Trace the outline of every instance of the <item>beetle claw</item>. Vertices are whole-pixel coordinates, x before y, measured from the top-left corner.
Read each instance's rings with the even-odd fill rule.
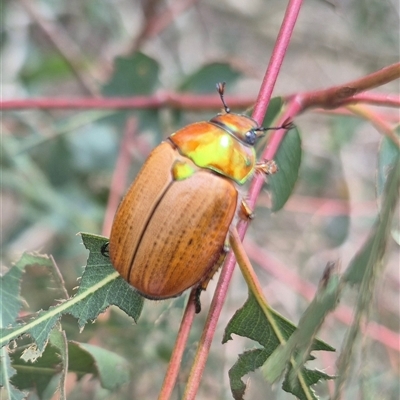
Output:
[[[201,311],[201,305],[200,296],[203,289],[200,285],[199,287],[197,287],[194,294],[194,298],[195,310],[196,314],[199,314]]]
[[[253,211],[250,206],[249,206],[245,200],[242,200],[241,203],[241,211],[244,217],[244,219],[248,219],[250,220],[254,219],[255,216]]]
[[[263,173],[265,175],[272,175],[279,171],[277,164],[274,160],[265,160],[267,161],[262,161],[257,163],[255,167],[256,171]]]
[[[109,242],[104,243],[101,247],[101,254],[105,257],[109,258]]]

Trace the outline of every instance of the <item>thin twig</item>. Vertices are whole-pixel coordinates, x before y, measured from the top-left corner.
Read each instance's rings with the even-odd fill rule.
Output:
[[[301,8],[302,2],[301,0],[291,0],[287,7],[283,22],[276,41],[274,50],[271,57],[266,73],[263,80],[257,100],[252,117],[260,124],[261,124],[264,118],[277,78],[293,32],[294,26]]]
[[[187,400],[195,399],[208,356],[212,341],[228,288],[235,266],[235,258],[232,252],[230,252],[222,270],[220,276],[213,298],[210,309],[203,332],[193,364],[183,398]],[[270,62],[262,87],[262,94],[259,95],[258,100],[253,116],[257,121],[261,123],[275,83],[278,72],[288,46],[294,26],[296,22],[298,13],[302,4],[302,0],[290,0],[286,12]],[[241,239],[245,232],[246,224],[239,224],[240,232],[239,232]]]
[[[82,64],[80,60],[84,60],[84,56],[77,45],[71,40],[66,32],[58,25],[50,21],[43,18],[41,14],[37,12],[34,2],[30,0],[19,0],[19,1],[33,20],[40,28],[70,67],[72,71],[87,93],[93,96],[97,96],[99,92],[96,82],[86,73],[82,71]]]
[[[169,27],[176,18],[194,4],[198,2],[198,0],[183,0],[172,4],[160,14],[156,14],[156,8],[154,2],[149,2],[145,3],[146,8],[144,12],[146,17],[145,24],[129,50],[129,54],[139,49],[145,40],[149,39],[158,35],[164,30]]]
[[[347,108],[356,115],[361,117],[365,120],[369,120],[375,127],[380,133],[390,138],[393,142],[395,144],[400,148],[400,140],[391,126],[376,113],[369,109],[360,105],[349,105]]]
[[[318,107],[329,109],[335,108],[347,104],[357,102],[361,93],[385,84],[394,80],[400,78],[400,63],[395,63],[363,77],[338,86],[332,87],[328,89],[297,94],[293,96],[302,106],[301,111],[311,108]],[[397,98],[397,104],[400,102]]]
[[[194,298],[197,294],[197,289],[193,289],[191,293],[183,316],[177,338],[170,360],[163,384],[158,399],[161,400],[167,400],[170,398],[176,382],[184,353],[192,324],[195,316],[195,303]]]
[[[157,109],[163,107],[186,110],[216,110],[221,109],[221,101],[213,94],[201,95],[171,92],[167,91],[159,91],[158,93],[148,96],[112,97],[83,98],[79,97],[75,98],[34,98],[7,100],[0,101],[0,110],[46,109],[79,109],[83,110],[88,109]],[[400,107],[400,97],[395,95],[387,94],[377,94],[366,92],[343,101],[343,105],[361,103],[379,106]],[[254,105],[256,99],[252,96],[233,96],[227,95],[226,99],[231,109],[245,109]],[[294,95],[283,97],[288,102],[296,100]],[[306,96],[306,94],[299,94],[300,98]]]
[[[349,116],[353,117],[358,118],[357,115],[356,115],[346,108],[344,107],[340,107],[340,108],[332,110],[319,109],[319,108],[314,109],[311,111],[320,114],[330,115],[337,116]],[[399,115],[398,111],[380,111],[379,114],[380,118],[386,120],[384,121],[392,123],[396,124],[399,124]]]
[[[13,100],[6,100],[0,101],[0,110],[46,109],[151,109],[156,109],[164,107],[168,107],[173,109],[196,110],[221,110],[221,101],[215,94],[205,95],[194,95],[169,92],[160,92],[150,96],[144,96],[101,98],[44,98]],[[226,96],[231,109],[243,109],[252,106],[255,100],[254,97],[246,96]]]
[[[399,108],[400,106],[400,97],[399,95],[364,92],[343,100],[342,105],[353,104],[357,104],[361,103],[366,104],[378,106],[392,107]]]

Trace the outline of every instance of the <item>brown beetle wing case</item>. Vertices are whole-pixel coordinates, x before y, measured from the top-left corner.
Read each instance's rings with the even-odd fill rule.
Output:
[[[127,281],[131,263],[143,232],[155,206],[162,196],[164,192],[171,182],[171,177],[170,168],[175,159],[175,154],[170,145],[163,143],[152,151],[141,170],[120,204],[115,216],[110,237],[109,247],[109,251],[112,264]]]
[[[159,299],[177,296],[185,290],[202,282],[217,261],[223,249],[227,233],[236,210],[238,194],[233,182],[208,170],[200,169],[189,178],[179,181],[173,181],[171,170],[174,161],[182,156],[167,143],[163,143],[154,150],[147,161],[119,207],[114,223],[110,239],[110,257],[114,266],[128,282],[146,297]]]

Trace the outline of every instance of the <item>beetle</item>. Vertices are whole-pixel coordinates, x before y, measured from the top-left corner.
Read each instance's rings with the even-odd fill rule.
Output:
[[[152,151],[118,208],[113,222],[107,250],[112,264],[122,277],[144,297],[155,300],[167,299],[178,296],[191,287],[196,289],[196,312],[200,312],[200,294],[222,263],[228,250],[227,239],[231,225],[240,214],[246,218],[251,218],[253,213],[238,193],[238,187],[246,182],[256,170],[268,175],[277,170],[275,162],[257,162],[254,145],[267,129],[289,129],[291,124],[285,123],[282,127],[272,128],[260,127],[258,123],[248,116],[231,112],[224,99],[224,83],[218,83],[217,87],[224,109],[223,113],[218,114],[210,120],[191,124],[177,131]]]

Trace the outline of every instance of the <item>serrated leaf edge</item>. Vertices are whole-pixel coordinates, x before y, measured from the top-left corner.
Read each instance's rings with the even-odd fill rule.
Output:
[[[4,336],[0,339],[0,347],[2,347],[9,343],[12,340],[24,334],[28,333],[29,330],[37,326],[47,320],[58,315],[66,312],[70,308],[84,299],[120,276],[118,272],[115,271],[82,293],[71,298],[56,306],[51,308],[41,316],[34,320],[18,328],[14,329],[8,334]]]

